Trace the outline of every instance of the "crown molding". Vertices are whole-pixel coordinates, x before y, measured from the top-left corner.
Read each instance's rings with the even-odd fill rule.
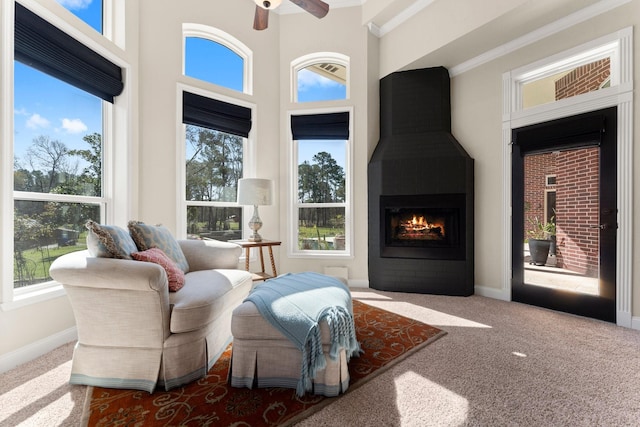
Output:
[[[456,76],[506,55],[551,36],[564,30],[631,2],[633,0],[603,0],[599,2],[564,17],[513,40],[479,55],[469,60],[455,66],[449,68],[450,77]]]
[[[376,37],[380,38],[387,34],[411,18],[434,2],[436,0],[418,0],[407,8],[402,11],[382,25],[378,26],[372,23],[369,23],[369,29]],[[375,29],[375,33],[372,29],[372,25]]]

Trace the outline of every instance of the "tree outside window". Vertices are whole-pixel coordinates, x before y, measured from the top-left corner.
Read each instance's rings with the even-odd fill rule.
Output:
[[[227,240],[242,238],[242,209],[236,205],[237,183],[243,173],[244,138],[226,133],[191,125],[186,125],[186,188],[187,210],[187,230],[189,238]]]
[[[303,251],[316,250],[322,251],[329,250],[345,250],[345,218],[347,194],[346,189],[346,176],[345,163],[346,141],[342,140],[315,141],[311,140],[297,141],[298,147],[298,166],[297,170],[298,196],[297,204],[298,242],[298,249]]]
[[[58,257],[69,252],[86,249],[84,224],[89,219],[101,221],[102,191],[102,100],[62,81],[20,63],[16,61],[14,76],[15,110],[14,126],[16,133],[14,144],[14,289],[50,281],[49,266]],[[42,92],[51,95],[42,98]]]

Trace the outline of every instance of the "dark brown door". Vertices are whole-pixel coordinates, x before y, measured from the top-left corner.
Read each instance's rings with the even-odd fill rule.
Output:
[[[512,272],[512,300],[603,320],[615,322],[617,205],[616,192],[616,134],[617,108],[611,108],[513,130],[512,171]],[[538,246],[534,239],[552,240],[551,252],[544,262],[533,256]],[[544,237],[536,236],[535,231],[545,228]]]

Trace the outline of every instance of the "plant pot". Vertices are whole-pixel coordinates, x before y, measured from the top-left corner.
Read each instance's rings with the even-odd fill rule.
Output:
[[[531,259],[531,264],[539,265],[540,266],[545,265],[549,254],[549,250],[551,245],[551,240],[528,239],[529,246],[529,250]]]
[[[549,254],[554,256],[557,255],[557,244],[556,235],[550,235],[549,238],[551,243],[550,246]]]

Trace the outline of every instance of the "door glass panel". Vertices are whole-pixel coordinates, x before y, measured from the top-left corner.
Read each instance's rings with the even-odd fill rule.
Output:
[[[534,285],[599,296],[599,181],[600,151],[598,147],[576,149],[536,154],[527,154],[524,158],[524,193],[525,197],[524,214],[524,283]],[[555,179],[548,179],[551,174]]]
[[[610,86],[610,58],[607,57],[575,68],[522,84],[522,107],[527,108],[548,103],[599,90]]]

